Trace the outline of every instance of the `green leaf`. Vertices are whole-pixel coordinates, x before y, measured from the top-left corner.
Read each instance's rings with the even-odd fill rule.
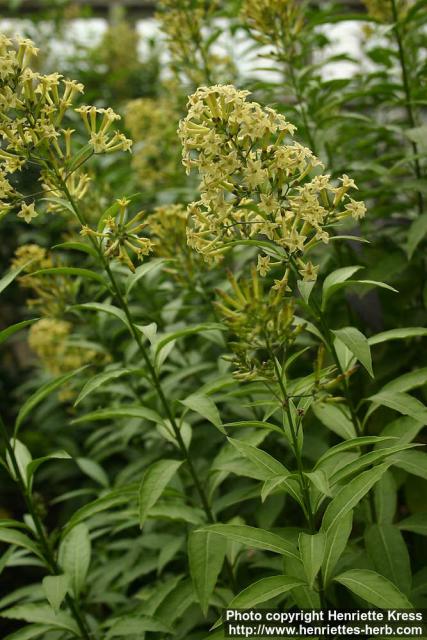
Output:
[[[31,260],[26,263],[18,268],[13,268],[8,271],[0,280],[0,294],[9,286],[24,269],[30,265],[33,260]]]
[[[143,526],[151,508],[154,506],[166,487],[181,465],[183,461],[163,459],[152,464],[145,473],[139,489],[139,522],[141,527]]]
[[[252,608],[271,599],[288,592],[297,587],[306,585],[303,581],[295,577],[290,577],[283,575],[277,575],[261,579],[250,585],[233,598],[228,605],[228,609],[243,609]]]
[[[293,557],[299,559],[298,551],[294,544],[288,541],[280,536],[265,530],[250,526],[244,525],[220,524],[214,524],[199,530],[215,533],[224,536],[229,540],[254,548],[270,551],[281,555]]]
[[[419,244],[423,240],[427,233],[427,213],[424,213],[416,218],[412,223],[408,231],[406,248],[406,252],[409,260],[411,260],[414,253]]]
[[[19,605],[0,612],[0,616],[5,618],[23,621],[31,623],[41,623],[59,629],[68,631],[79,637],[80,635],[77,625],[71,616],[64,612],[55,613],[50,606],[38,604],[29,604]]]
[[[33,460],[28,464],[26,471],[27,481],[29,486],[31,486],[31,481],[35,473],[39,466],[48,461],[54,459],[71,459],[71,456],[67,452],[62,450],[47,455]]]
[[[249,420],[240,421],[225,423],[224,422],[222,426],[225,428],[260,428],[265,429],[279,433],[281,435],[283,435],[283,431],[276,425],[265,421]]]
[[[289,474],[289,471],[278,461],[267,453],[254,446],[251,445],[241,440],[227,438],[230,443],[241,454],[255,464],[265,477],[265,481],[273,476],[281,476]]]
[[[99,312],[106,313],[118,319],[129,329],[128,321],[126,315],[123,310],[120,309],[113,305],[105,303],[89,302],[84,304],[73,305],[72,309],[80,309],[84,310],[86,309]]]
[[[180,401],[186,407],[197,413],[217,427],[222,433],[225,433],[221,423],[221,418],[218,410],[213,400],[209,397],[205,395],[195,393]]]
[[[363,599],[370,604],[380,608],[400,608],[405,609],[412,608],[412,604],[404,594],[391,582],[381,575],[373,571],[357,569],[353,569],[345,572],[333,579],[344,586],[353,593]]]
[[[55,267],[49,268],[41,269],[31,273],[31,276],[51,275],[55,275],[74,276],[81,277],[87,279],[93,280],[106,287],[109,286],[107,282],[102,275],[94,271],[88,269],[72,267]]]
[[[171,629],[160,621],[149,616],[138,616],[125,616],[114,621],[106,636],[106,640],[110,638],[121,637],[129,638],[131,636],[144,637],[145,632],[149,632],[172,633]]]
[[[166,335],[161,336],[155,344],[155,356],[157,356],[162,349],[168,344],[172,341],[174,341],[179,338],[197,334],[208,331],[219,331],[217,330],[224,331],[224,326],[218,323],[205,323],[197,325],[188,327],[169,333]]]
[[[419,387],[424,386],[427,382],[427,368],[423,368],[408,372],[389,382],[382,389],[382,391],[402,392],[406,392]]]
[[[309,303],[309,299],[312,291],[316,283],[314,280],[310,281],[299,280],[297,284],[302,297],[304,301],[308,306]]]
[[[300,504],[303,509],[305,509],[303,497],[300,485],[296,477],[289,473],[286,475],[275,476],[266,480],[263,485],[261,492],[261,498],[263,502],[273,491],[279,487],[294,498],[298,504]]]
[[[374,403],[385,406],[400,413],[411,417],[415,420],[427,424],[427,409],[424,404],[407,393],[391,391],[380,391],[367,399]]]
[[[420,451],[404,451],[392,457],[393,465],[405,470],[409,473],[427,480],[427,454]]]
[[[393,340],[404,339],[427,336],[427,329],[423,327],[409,327],[407,328],[401,328],[389,330],[375,335],[368,338],[369,345],[372,346],[388,341]]]
[[[226,541],[223,537],[208,531],[194,531],[189,535],[188,548],[188,555],[190,571],[196,593],[204,615],[207,615],[210,599],[214,590],[218,576],[221,570],[224,560],[227,545]]]
[[[318,402],[311,405],[314,415],[319,419],[322,424],[345,440],[353,441],[357,437],[354,425],[353,424],[345,410],[335,405],[326,403]]]
[[[74,371],[67,373],[47,382],[26,400],[20,409],[15,423],[14,436],[16,436],[20,427],[25,419],[41,401],[50,395],[60,387],[65,384],[75,376],[85,369],[87,367],[82,367]]]
[[[380,461],[387,457],[394,456],[392,455],[400,452],[401,451],[417,445],[410,444],[406,445],[404,444],[400,444],[395,446],[382,448],[377,450],[371,451],[363,455],[332,474],[330,478],[331,486],[340,483],[351,475],[355,474],[365,467],[376,464]]]
[[[353,327],[346,327],[341,329],[331,331],[353,354],[356,358],[365,368],[372,377],[374,377],[372,366],[372,361],[369,344],[367,338],[357,329]]]
[[[325,279],[322,290],[322,311],[326,308],[328,301],[335,291],[339,290],[348,279],[363,267],[359,266],[348,266],[336,270],[329,274]]]
[[[48,601],[54,611],[58,612],[70,586],[70,580],[68,575],[56,575],[54,576],[47,576],[43,579],[42,583],[45,594]]]
[[[338,521],[342,519],[348,512],[352,510],[369,491],[387,470],[389,464],[385,463],[367,471],[363,472],[346,484],[337,494],[327,507],[323,517],[322,526],[322,530],[326,532]]]
[[[20,441],[15,438],[10,440],[10,445],[14,453],[14,459],[19,470],[19,474],[25,485],[28,486],[27,473],[27,468],[32,460],[31,454],[27,447]],[[18,480],[14,465],[8,451],[6,454],[6,461],[11,475],[14,480]]]
[[[33,319],[25,320],[12,325],[0,331],[0,345],[4,342],[10,337],[24,328],[34,323],[40,319],[38,317]]]
[[[326,533],[324,557],[322,563],[322,573],[325,585],[329,583],[334,574],[334,570],[341,556],[345,549],[352,530],[353,520],[353,511],[351,510],[336,520],[332,526],[330,526]]]
[[[133,486],[129,487],[124,487],[111,491],[105,495],[85,505],[73,513],[66,526],[66,531],[69,531],[79,523],[92,517],[101,512],[114,508],[123,504],[134,502],[137,500],[137,490]]]
[[[329,497],[332,495],[328,477],[326,473],[320,469],[315,470],[317,471],[309,472],[305,472],[305,476],[308,478],[315,488],[323,494]]]
[[[397,507],[397,493],[396,484],[393,475],[390,471],[387,471],[378,482],[375,486],[374,491],[375,511],[378,523],[385,524],[390,524],[393,522]]]
[[[412,579],[409,555],[407,548],[402,535],[395,525],[382,523],[369,526],[365,531],[365,541],[366,549],[373,563],[376,570],[396,585],[400,590],[406,594],[410,592]]]
[[[94,460],[87,458],[80,457],[75,459],[75,461],[82,472],[105,488],[109,487],[109,480],[108,476],[105,471],[101,466],[101,465]]]
[[[81,242],[70,241],[68,242],[61,243],[53,246],[52,249],[68,249],[83,252],[95,258],[98,258],[98,253],[92,245]]]
[[[388,442],[396,439],[392,436],[365,436],[361,437],[357,437],[350,440],[347,440],[336,445],[327,450],[318,460],[315,466],[316,469],[332,457],[350,449],[359,448],[368,445],[377,444],[381,442]]]
[[[58,557],[59,565],[70,580],[70,585],[75,596],[78,597],[84,587],[91,559],[91,543],[87,526],[82,523],[72,528],[65,536],[62,540],[59,548]]]
[[[47,637],[45,635],[48,631],[52,631],[52,627],[48,625],[40,624],[30,624],[23,627],[17,631],[7,635],[3,640],[32,640],[41,636]]]
[[[71,424],[78,424],[91,421],[99,421],[130,417],[144,419],[156,423],[162,424],[163,421],[159,414],[153,410],[142,406],[122,406],[117,408],[105,409],[101,409],[84,415],[71,421]]]
[[[126,296],[130,296],[129,295],[131,291],[138,281],[145,277],[149,273],[171,261],[164,258],[153,258],[146,262],[136,268],[135,272],[130,274],[127,279],[126,286]]]
[[[74,406],[76,406],[90,394],[97,389],[108,382],[130,373],[129,369],[122,368],[103,372],[93,377],[85,384],[75,402],[74,401]]]
[[[399,522],[396,526],[401,530],[408,531],[422,535],[427,536],[427,512],[422,512],[410,516]]]
[[[304,570],[310,587],[313,587],[315,579],[322,565],[326,547],[326,535],[321,532],[312,535],[302,532],[299,536],[299,547]]]
[[[4,527],[0,527],[0,541],[3,542],[25,548],[38,557],[43,559],[42,555],[37,544],[26,535],[20,532],[13,529]]]

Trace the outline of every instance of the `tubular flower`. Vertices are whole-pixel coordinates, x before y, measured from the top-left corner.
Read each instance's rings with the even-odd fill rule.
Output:
[[[188,233],[188,243],[209,260],[218,258],[231,243],[249,240],[267,242],[280,262],[287,266],[292,260],[305,280],[316,278],[316,268],[305,261],[305,254],[319,242],[328,243],[330,226],[350,216],[357,220],[365,214],[365,205],[348,197],[348,191],[357,187],[346,174],[335,184],[329,175],[313,175],[314,169],[318,172],[322,164],[307,147],[287,140],[295,132],[295,127],[282,115],[270,108],[263,108],[255,102],[246,101],[250,92],[239,91],[232,85],[199,88],[189,99],[187,117],[180,122],[179,133],[183,146],[183,163],[189,173],[194,167],[200,175],[200,199],[189,206],[190,222]],[[262,259],[258,268],[260,273],[267,274],[268,262]],[[286,291],[287,279],[286,272],[282,283]]]
[[[80,153],[76,162],[76,153],[83,150],[73,148],[72,129],[64,127],[64,121],[72,110],[77,96],[85,90],[82,84],[65,78],[58,73],[43,75],[30,68],[31,58],[38,53],[31,41],[26,39],[11,40],[0,33],[0,141],[0,217],[18,207],[18,215],[28,222],[37,215],[32,202],[20,203],[27,199],[13,187],[13,175],[31,162],[50,169],[43,169],[40,179],[46,190],[54,192],[65,184],[73,198],[77,200],[84,195],[88,177],[80,168],[91,153]],[[84,107],[76,110],[81,114],[86,126],[92,153],[103,153],[130,149],[131,143],[123,134],[111,129],[111,124],[119,118],[112,110],[93,107]]]
[[[130,151],[132,145],[132,141],[116,130],[110,131],[112,124],[116,121],[120,120],[121,116],[117,114],[110,108],[105,109],[85,105],[74,110],[80,114],[89,135],[89,144],[93,147],[94,153],[107,153],[119,150],[126,151]]]
[[[135,267],[129,253],[135,254],[140,261],[145,256],[152,252],[153,247],[153,243],[149,238],[138,235],[147,227],[147,221],[141,222],[142,218],[146,215],[144,211],[139,212],[127,222],[126,221],[130,200],[124,198],[116,200],[116,204],[118,211],[116,217],[110,216],[106,219],[104,229],[102,232],[95,231],[88,226],[84,226],[81,231],[81,235],[95,237],[101,239],[101,244],[104,254],[107,259],[116,258],[125,265],[134,273]]]

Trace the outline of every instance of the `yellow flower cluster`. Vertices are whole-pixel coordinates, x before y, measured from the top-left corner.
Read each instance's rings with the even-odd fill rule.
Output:
[[[269,44],[274,43],[282,48],[285,42],[296,38],[302,30],[304,25],[304,8],[302,0],[245,0],[242,7],[242,18],[252,32],[254,38],[263,44]]]
[[[29,63],[37,51],[32,42],[26,39],[18,39],[14,42],[0,33],[0,137],[2,141],[0,152],[0,216],[17,207],[19,216],[29,223],[37,214],[34,202],[15,190],[11,182],[12,175],[23,168],[26,164],[33,163],[46,168],[42,172],[40,180],[45,191],[51,191],[65,183],[75,199],[82,198],[87,187],[88,178],[85,174],[75,175],[71,180],[71,175],[78,172],[84,158],[76,166],[72,146],[73,129],[64,128],[63,122],[67,112],[71,109],[78,94],[82,93],[84,88],[82,84],[66,79],[58,73],[43,75],[31,69]],[[111,130],[111,126],[119,117],[111,110],[88,106],[75,110],[81,114],[89,135],[89,148],[94,153],[103,153],[129,149],[132,142],[116,130]]]
[[[132,166],[141,185],[147,190],[154,190],[159,187],[168,187],[175,180],[180,168],[180,154],[178,150],[176,130],[180,115],[170,96],[166,98],[142,98],[131,101],[127,104],[125,115],[125,123],[135,142],[132,160]]]
[[[262,241],[273,249],[280,262],[286,266],[292,258],[304,279],[314,279],[317,268],[305,260],[305,254],[319,242],[329,242],[329,226],[351,216],[357,220],[365,215],[366,209],[364,203],[349,198],[348,191],[356,187],[352,179],[344,174],[338,184],[333,184],[329,175],[312,175],[313,169],[322,167],[320,160],[307,148],[295,142],[287,145],[285,137],[293,135],[295,127],[272,108],[263,108],[257,103],[247,101],[248,91],[240,91],[230,85],[224,86],[201,87],[190,97],[188,115],[180,122],[179,133],[183,146],[183,162],[188,172],[195,167],[200,175],[200,200],[191,204],[189,209],[191,223],[188,233],[188,243],[208,259],[213,259],[223,252],[229,243],[244,240]],[[259,271],[263,274],[268,273],[270,255],[261,256]],[[285,276],[275,284],[277,289],[287,289],[288,272],[286,268]]]
[[[67,321],[54,318],[50,318],[46,317],[39,320],[31,326],[28,339],[30,347],[39,358],[45,368],[55,375],[74,370],[92,361],[96,355],[96,352],[90,349],[86,349],[74,345],[68,342],[71,336],[73,325]]]
[[[93,230],[88,226],[83,226],[80,233],[84,236],[91,236],[94,238],[100,238],[104,255],[107,259],[112,258],[116,258],[125,265],[134,273],[135,267],[129,253],[135,254],[139,260],[151,253],[153,244],[150,239],[139,235],[141,231],[147,227],[147,221],[141,222],[142,218],[146,215],[144,211],[139,212],[128,221],[126,221],[128,214],[128,207],[130,200],[124,198],[116,200],[117,216],[112,215],[106,218],[103,232]]]

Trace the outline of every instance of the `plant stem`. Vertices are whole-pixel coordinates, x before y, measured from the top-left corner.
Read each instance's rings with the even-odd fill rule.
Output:
[[[412,96],[405,50],[401,31],[399,25],[399,17],[396,2],[396,0],[391,0],[392,9],[394,24],[394,31],[396,38],[398,49],[399,61],[400,65],[405,96],[405,105],[409,124],[411,128],[416,128],[416,121],[412,103]],[[422,172],[418,157],[419,153],[418,145],[415,141],[411,141],[411,145],[414,153],[414,170],[417,180],[422,180]],[[422,192],[417,191],[417,198],[419,214],[422,215],[424,205]]]
[[[160,378],[141,339],[141,335],[135,324],[128,305],[122,293],[115,277],[107,261],[95,239],[90,236],[91,241],[108,276],[117,302],[125,314],[130,332],[137,345],[145,364],[150,378],[166,415],[172,427],[177,443],[186,463],[207,519],[209,523],[215,523],[216,519],[212,511],[207,496],[185,443],[182,437],[181,432],[169,403],[163,390]],[[66,185],[57,173],[57,175],[64,192],[78,219],[82,225],[86,225],[85,217],[79,209],[68,189]],[[226,561],[226,567],[230,580],[232,588],[235,589],[235,581],[233,571],[227,559]]]
[[[32,495],[23,478],[18,464],[16,458],[13,446],[11,445],[6,426],[0,415],[0,430],[5,442],[7,452],[11,462],[17,483],[35,527],[39,543],[48,571],[53,575],[60,575],[62,572],[56,561],[50,546],[49,541],[40,518],[34,505]],[[90,640],[91,633],[77,603],[71,595],[67,594],[65,600],[78,626],[81,636],[85,640]]]
[[[311,530],[314,531],[314,515],[311,506],[309,487],[304,471],[301,452],[298,443],[297,429],[295,427],[291,410],[289,397],[275,356],[270,346],[268,344],[268,351],[273,363],[275,374],[282,396],[283,406],[285,410],[290,430],[292,440],[292,444],[297,465],[301,489],[303,497],[308,525]]]

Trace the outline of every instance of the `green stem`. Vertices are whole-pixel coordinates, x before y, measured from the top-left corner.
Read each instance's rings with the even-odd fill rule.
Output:
[[[91,241],[108,276],[111,283],[114,295],[119,305],[125,314],[130,332],[137,345],[146,366],[149,376],[156,391],[167,418],[171,425],[179,448],[185,460],[192,479],[208,521],[215,524],[216,519],[210,506],[207,496],[182,436],[181,432],[169,403],[163,390],[160,378],[141,339],[141,335],[135,324],[128,305],[122,294],[116,279],[103,253],[95,239],[90,236]],[[57,176],[61,183],[62,188],[80,223],[84,226],[87,224],[84,216],[79,209],[68,189],[64,182]],[[226,565],[226,569],[229,575],[232,587],[235,587],[234,575],[231,566],[227,560]]]
[[[56,561],[43,526],[33,502],[33,497],[23,478],[18,464],[16,458],[13,446],[11,445],[6,426],[0,415],[0,430],[5,442],[7,452],[11,462],[17,483],[35,527],[39,544],[48,570],[53,575],[60,575],[62,572]],[[65,600],[80,630],[81,636],[84,640],[90,640],[91,633],[76,601],[67,593]]]
[[[290,430],[292,440],[292,444],[297,465],[301,489],[305,506],[307,520],[309,528],[314,532],[314,515],[311,506],[309,487],[308,481],[304,471],[301,452],[298,442],[297,430],[294,423],[290,405],[290,400],[275,356],[270,346],[268,344],[268,351],[273,363],[275,374],[282,396],[283,404],[286,414]]]
[[[411,128],[416,128],[416,121],[412,103],[412,97],[406,55],[402,35],[399,26],[399,17],[396,2],[396,0],[391,0],[392,9],[394,24],[394,32],[396,36],[397,45],[405,98],[405,105],[409,124]],[[418,158],[419,152],[418,146],[415,141],[411,141],[411,145],[414,153],[414,170],[417,180],[422,180],[422,173],[420,163]],[[424,205],[422,192],[417,191],[417,197],[419,214],[422,214]]]

